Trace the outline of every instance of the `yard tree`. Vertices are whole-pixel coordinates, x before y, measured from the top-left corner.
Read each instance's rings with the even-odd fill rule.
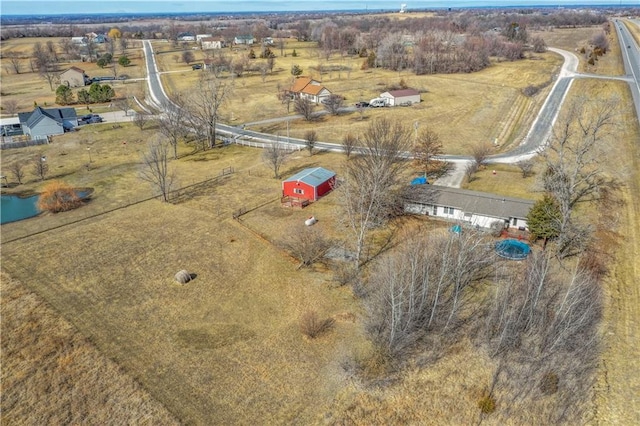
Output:
[[[545,194],[542,199],[537,201],[527,215],[527,225],[533,237],[537,239],[543,239],[543,246],[545,249],[548,240],[555,238],[559,235],[559,227],[561,219],[560,211],[558,203],[551,195]]]
[[[189,64],[195,60],[195,56],[193,52],[189,50],[185,50],[184,52],[183,50],[181,57],[183,62],[187,64]]]
[[[89,93],[86,89],[80,89],[77,94],[78,102],[87,105],[93,102],[90,94]]]
[[[279,142],[275,142],[267,145],[264,149],[262,155],[262,160],[273,170],[275,179],[279,179],[280,175],[279,171],[283,164],[285,163],[289,156],[289,151],[287,150],[285,145]]]
[[[60,105],[71,105],[74,101],[74,95],[72,90],[68,86],[63,84],[58,86],[56,90],[56,103]]]
[[[268,57],[267,58],[267,63],[269,71],[272,72],[275,65],[275,56],[270,56]]]
[[[22,66],[20,54],[17,52],[8,52],[5,56],[16,74],[20,74],[21,70],[21,66]]]
[[[220,114],[220,110],[230,96],[233,90],[233,83],[217,77],[210,73],[202,73],[199,79],[198,90],[193,92],[185,101],[185,105],[188,105],[189,116],[191,125],[202,142],[203,149],[212,148],[216,145],[216,127]]]
[[[131,99],[127,96],[125,94],[125,96],[119,99],[114,102],[115,107],[124,112],[126,117],[127,115],[128,117],[128,112],[132,109],[131,104]]]
[[[439,171],[443,167],[443,163],[435,158],[443,153],[442,143],[439,136],[435,131],[428,127],[423,129],[418,133],[413,145],[412,150],[415,165],[425,172],[425,176]]]
[[[49,170],[49,165],[48,165],[46,156],[42,155],[37,155],[33,157],[31,162],[34,174],[39,177],[41,181],[44,181]]]
[[[324,100],[323,104],[326,110],[333,115],[337,115],[340,113],[340,109],[343,107],[344,101],[343,96],[336,94],[332,94]]]
[[[295,258],[300,261],[299,267],[309,267],[320,260],[331,246],[331,241],[316,227],[310,227],[300,224],[287,235],[280,244]]]
[[[343,138],[342,142],[343,148],[344,151],[348,159],[351,155],[357,143],[357,139],[353,134],[349,133],[347,133]]]
[[[113,39],[120,39],[122,36],[120,29],[113,27],[115,28],[110,29],[108,33],[107,34],[108,38]]]
[[[148,147],[142,158],[142,166],[139,177],[150,184],[154,190],[161,194],[163,202],[168,202],[170,193],[175,180],[175,173],[169,168],[168,147],[170,145],[159,138],[150,142]]]
[[[617,182],[602,171],[601,162],[604,148],[615,141],[619,99],[594,96],[580,96],[562,110],[561,115],[555,125],[547,148],[541,155],[544,162],[544,170],[541,175],[543,189],[558,202],[560,214],[559,235],[557,239],[557,249],[560,257],[564,257],[582,252],[590,232],[588,228],[574,220],[574,210],[578,204],[599,200],[604,190],[617,188]]]
[[[43,211],[48,211],[53,213],[57,213],[74,209],[81,206],[83,202],[78,195],[77,190],[64,182],[54,180],[45,185],[40,194],[37,204],[38,208]]]
[[[25,163],[21,161],[15,161],[9,165],[9,170],[19,185],[22,184],[23,179],[25,175],[24,170]]]
[[[188,134],[187,124],[188,116],[181,97],[177,96],[172,103],[163,105],[165,113],[156,120],[159,130],[164,137],[166,137],[173,150],[173,156],[175,160],[178,156],[177,149],[179,141]]]
[[[298,114],[302,115],[305,120],[310,121],[314,118],[314,114],[315,104],[307,99],[301,97],[295,99],[294,104],[294,111]]]
[[[134,124],[142,131],[148,122],[149,120],[149,115],[146,113],[138,113],[136,112],[133,119]]]
[[[371,230],[385,222],[388,218],[392,216],[397,208],[398,198],[398,183],[399,175],[404,165],[404,155],[410,145],[411,131],[398,121],[392,121],[386,118],[382,118],[372,122],[365,131],[358,139],[359,155],[350,159],[346,167],[345,183],[341,185],[342,197],[343,216],[350,231],[355,245],[355,253],[354,260],[358,268],[362,263]]]
[[[102,85],[98,83],[93,83],[89,89],[89,95],[92,102],[97,103],[109,102],[116,95],[112,87],[106,84]]]
[[[44,80],[48,82],[51,91],[54,91],[53,87],[55,82],[59,81],[59,71],[56,63],[52,61],[48,62],[39,64],[38,73]]]
[[[371,330],[374,342],[394,359],[399,361],[417,350],[428,352],[442,350],[443,344],[454,344],[453,336],[460,323],[460,313],[467,308],[474,295],[469,288],[480,283],[490,275],[495,261],[495,252],[481,235],[471,231],[460,235],[452,233],[431,236],[427,239],[419,233],[407,236],[397,250],[388,252],[378,263],[368,282],[371,293],[365,302],[369,313],[367,329]]]
[[[533,160],[531,159],[525,159],[520,161],[516,164],[521,171],[523,179],[529,177],[533,173],[533,169],[535,164]]]
[[[315,146],[315,144],[318,138],[317,133],[315,130],[310,130],[305,133],[304,137],[306,146],[309,152],[309,156],[313,155],[313,150]]]
[[[3,101],[3,105],[2,106],[5,112],[10,115],[14,115],[18,112],[19,108],[19,104],[17,100],[15,99],[9,99]]]
[[[129,66],[131,62],[129,58],[126,56],[120,56],[118,60],[118,64],[121,66],[125,67]]]
[[[295,64],[291,66],[291,74],[295,77],[302,75],[303,71],[303,70],[299,65]]]

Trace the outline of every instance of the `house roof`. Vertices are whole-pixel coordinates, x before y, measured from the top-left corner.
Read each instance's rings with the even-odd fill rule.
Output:
[[[292,92],[301,92],[307,85],[311,83],[312,79],[309,77],[305,77],[301,76],[296,78],[290,90]]]
[[[73,120],[77,118],[77,114],[75,108],[58,108],[44,109],[40,107],[36,107],[31,113],[19,113],[19,119],[21,124],[26,124],[29,128],[33,128],[36,125],[43,119],[47,117],[54,120],[59,123],[61,123],[65,120]]]
[[[327,90],[330,94],[330,91],[327,89],[317,81],[309,77],[304,77],[300,76],[302,77],[297,77],[290,89],[291,92],[296,93],[303,93],[312,95],[316,95],[320,94],[323,90]]]
[[[443,206],[456,208],[462,210],[467,213],[474,213],[494,217],[507,219],[512,217],[525,219],[535,201],[525,199],[506,197],[499,195],[489,193],[432,185],[415,185],[407,188],[404,197],[405,201],[419,204]]]
[[[255,38],[251,35],[239,35],[234,38],[238,39],[247,40]]]
[[[387,92],[388,94],[395,98],[400,97],[413,96],[418,95],[421,93],[420,92],[414,89],[402,89],[400,90],[395,90]]]
[[[327,169],[320,167],[314,168],[308,168],[303,170],[288,178],[283,182],[295,182],[299,181],[314,187],[318,186],[323,183],[330,179],[336,175],[336,173]]]
[[[71,67],[64,71],[63,74],[69,71],[73,71],[78,72],[83,74],[86,72],[78,67],[72,66]]]

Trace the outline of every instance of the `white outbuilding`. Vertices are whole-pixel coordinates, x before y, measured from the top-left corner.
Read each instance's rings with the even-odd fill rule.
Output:
[[[409,105],[421,102],[420,96],[420,92],[414,89],[401,89],[382,93],[379,97],[387,100],[386,104],[390,106]]]

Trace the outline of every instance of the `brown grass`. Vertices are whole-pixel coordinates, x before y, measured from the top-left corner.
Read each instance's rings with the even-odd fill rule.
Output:
[[[37,72],[31,72],[29,61],[33,51],[33,47],[36,42],[40,42],[44,46],[47,41],[52,41],[59,51],[58,44],[61,38],[15,38],[4,41],[0,49],[3,56],[12,51],[21,55],[22,70],[20,74],[15,74],[9,63],[3,64],[2,87],[2,102],[9,100],[17,100],[21,112],[32,111],[35,102],[42,107],[56,107],[55,100],[56,83],[51,91],[48,82],[39,76]],[[118,67],[119,75],[126,74],[131,78],[139,78],[147,76],[140,42],[133,42],[126,52],[131,61],[131,65],[127,67]],[[72,66],[80,67],[91,77],[113,75],[111,67],[100,69],[95,63],[81,62],[63,62],[58,64],[61,72]],[[118,82],[112,83],[117,96],[132,95],[143,97],[144,89],[138,82]],[[100,112],[107,109],[107,104],[91,106],[95,111]],[[121,51],[117,47],[115,56],[117,60]],[[98,48],[104,52],[104,45]],[[74,89],[74,93],[77,93],[79,89]]]
[[[1,407],[3,424],[81,424],[90,419],[91,424],[151,424],[164,425],[179,424],[178,420],[117,364],[99,352],[96,347],[55,311],[40,297],[18,281],[2,273],[1,299],[2,363],[1,369],[2,385]]]
[[[270,243],[312,214],[320,221],[315,225],[332,237],[349,238],[339,216],[339,192],[334,192],[303,211],[284,210],[277,203],[281,185],[260,160],[260,151],[234,146],[183,157],[174,163],[182,186],[196,184],[169,205],[152,200],[92,218],[89,213],[99,213],[148,196],[150,191],[136,177],[140,154],[152,130],[141,132],[130,124],[117,129],[105,124],[56,138],[50,146],[4,151],[1,165],[44,151],[50,163],[52,176],[62,177],[74,186],[96,188],[93,201],[79,210],[2,225],[2,269],[40,296],[90,340],[103,355],[115,361],[182,422],[206,424],[252,423],[427,424],[471,424],[480,421],[478,402],[489,385],[495,367],[476,347],[464,341],[430,367],[414,367],[389,377],[384,387],[357,380],[349,362],[370,365],[369,372],[389,372],[362,335],[360,306],[348,288],[334,288],[329,272],[322,269],[296,271],[296,263]],[[640,297],[635,281],[639,274],[640,237],[637,230],[639,203],[638,128],[630,125],[607,153],[607,172],[626,183],[622,193],[627,202],[620,212],[618,244],[601,248],[617,255],[608,284],[607,335],[611,336],[593,401],[596,420],[605,423],[640,424],[633,406],[639,384],[638,328]],[[496,411],[482,419],[485,424],[538,424],[556,395],[547,395],[532,406],[504,403],[508,391],[495,389]],[[518,168],[496,165],[497,175],[484,170],[470,188],[523,197],[531,190],[533,178],[522,179]],[[317,341],[305,340],[297,330],[302,313],[313,309],[337,320],[332,332]],[[284,176],[306,167],[321,165],[340,172],[344,157],[338,154],[298,152],[285,167]],[[602,93],[619,93],[625,103],[631,100],[625,84],[581,80],[574,82],[572,93],[591,92],[597,84]],[[184,287],[173,282],[173,276],[180,267],[198,275],[195,280]],[[3,386],[5,374],[19,377],[20,365],[7,357],[3,346]],[[473,89],[473,79],[483,76],[487,79],[480,87],[491,87],[490,73],[451,77]],[[241,207],[263,206],[241,217],[242,223],[231,220],[231,213]],[[11,191],[38,191],[41,184],[28,175],[26,184]],[[462,135],[472,134],[473,123],[457,122],[450,127]],[[232,165],[237,172],[217,181],[202,182]],[[5,310],[7,297],[2,296],[3,330],[8,317],[17,316],[20,310]],[[85,218],[78,222],[10,243],[6,241]],[[407,228],[425,220],[407,217],[398,225]],[[90,170],[86,169],[88,143],[94,158]],[[620,123],[635,123],[631,112],[626,111]],[[509,77],[520,86],[515,64]],[[23,382],[14,384],[21,392],[29,387]],[[181,147],[181,156],[190,152],[190,147]],[[483,113],[487,121],[495,113]],[[415,172],[407,167],[407,177]]]

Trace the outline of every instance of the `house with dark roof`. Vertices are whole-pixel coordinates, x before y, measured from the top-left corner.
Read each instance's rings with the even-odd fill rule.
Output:
[[[33,139],[44,139],[52,135],[57,135],[75,129],[78,122],[75,108],[57,108],[45,109],[37,106],[32,112],[26,113],[19,113],[18,115],[21,126],[25,135],[29,135]]]
[[[292,176],[282,182],[282,193],[283,197],[290,197],[312,201],[316,200],[329,192],[335,187],[336,173],[327,169],[320,167],[314,168],[307,168]]]
[[[483,192],[425,184],[426,185],[412,185],[405,190],[404,197],[404,209],[407,213],[433,216],[461,223],[465,223],[484,228],[491,228],[496,221],[505,228],[516,228],[524,230],[527,228],[527,216],[535,202],[531,200],[509,197]]]
[[[380,95],[380,98],[386,99],[386,104],[390,106],[409,105],[421,102],[420,94],[421,93],[414,89],[399,89],[401,90],[396,90],[385,92]]]
[[[292,86],[288,90],[289,93],[295,97],[306,99],[317,104],[321,103],[323,100],[328,98],[331,94],[331,92],[319,82],[309,77],[300,76],[295,79]]]
[[[90,79],[85,72],[85,71],[77,67],[72,66],[60,74],[60,80],[61,84],[67,85],[69,87],[82,87],[90,83]]]

